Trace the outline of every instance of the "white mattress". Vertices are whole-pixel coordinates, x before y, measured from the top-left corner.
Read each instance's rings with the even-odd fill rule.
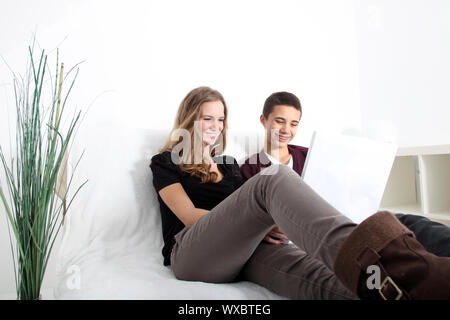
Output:
[[[241,282],[225,284],[214,284],[176,280],[170,268],[163,266],[161,253],[162,239],[159,206],[153,186],[149,160],[165,142],[169,132],[123,128],[117,125],[97,126],[84,125],[78,134],[70,155],[71,172],[84,149],[84,154],[79,166],[75,172],[74,187],[87,179],[88,183],[77,196],[66,218],[61,235],[62,240],[58,254],[57,271],[58,281],[54,293],[56,299],[284,299],[259,285],[248,282]],[[241,161],[247,154],[258,151],[261,146],[253,145],[249,147],[249,142],[262,141],[261,135],[255,133],[252,139],[246,139],[240,134],[229,137],[226,153],[234,156]],[[259,140],[255,140],[254,136],[259,136]]]

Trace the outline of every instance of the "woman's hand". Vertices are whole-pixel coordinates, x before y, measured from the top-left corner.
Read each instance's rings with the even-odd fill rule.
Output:
[[[278,226],[276,226],[265,236],[264,240],[269,243],[276,244],[283,244],[284,242],[284,240],[289,240],[285,234],[280,230]]]

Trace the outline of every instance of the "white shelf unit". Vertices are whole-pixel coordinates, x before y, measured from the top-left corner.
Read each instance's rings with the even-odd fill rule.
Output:
[[[395,213],[409,213],[422,215],[430,219],[450,226],[450,145],[441,145],[437,146],[399,148],[384,193],[381,203],[380,209],[390,210]]]

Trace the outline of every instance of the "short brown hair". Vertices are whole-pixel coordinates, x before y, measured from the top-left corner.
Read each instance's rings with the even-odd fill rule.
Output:
[[[270,95],[266,100],[264,104],[263,110],[263,114],[266,119],[267,119],[269,115],[273,110],[276,105],[286,105],[291,106],[298,110],[302,113],[302,109],[300,101],[297,96],[291,93],[282,91],[284,92],[277,92]]]

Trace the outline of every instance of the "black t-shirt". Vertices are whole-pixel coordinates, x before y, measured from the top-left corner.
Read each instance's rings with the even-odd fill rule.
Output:
[[[171,210],[166,205],[159,195],[159,191],[165,187],[175,183],[180,183],[196,208],[211,210],[224,199],[241,186],[244,181],[241,175],[239,166],[234,158],[225,156],[215,157],[214,160],[217,164],[218,168],[223,175],[223,179],[217,183],[201,183],[200,178],[195,177],[186,172],[181,171],[178,165],[171,161],[173,156],[175,160],[179,160],[179,156],[166,151],[152,157],[150,166],[153,173],[153,184],[158,196],[162,221],[162,229],[164,241],[164,245],[162,252],[164,259],[164,265],[170,265],[170,254],[175,241],[174,236],[185,227],[185,226]]]

